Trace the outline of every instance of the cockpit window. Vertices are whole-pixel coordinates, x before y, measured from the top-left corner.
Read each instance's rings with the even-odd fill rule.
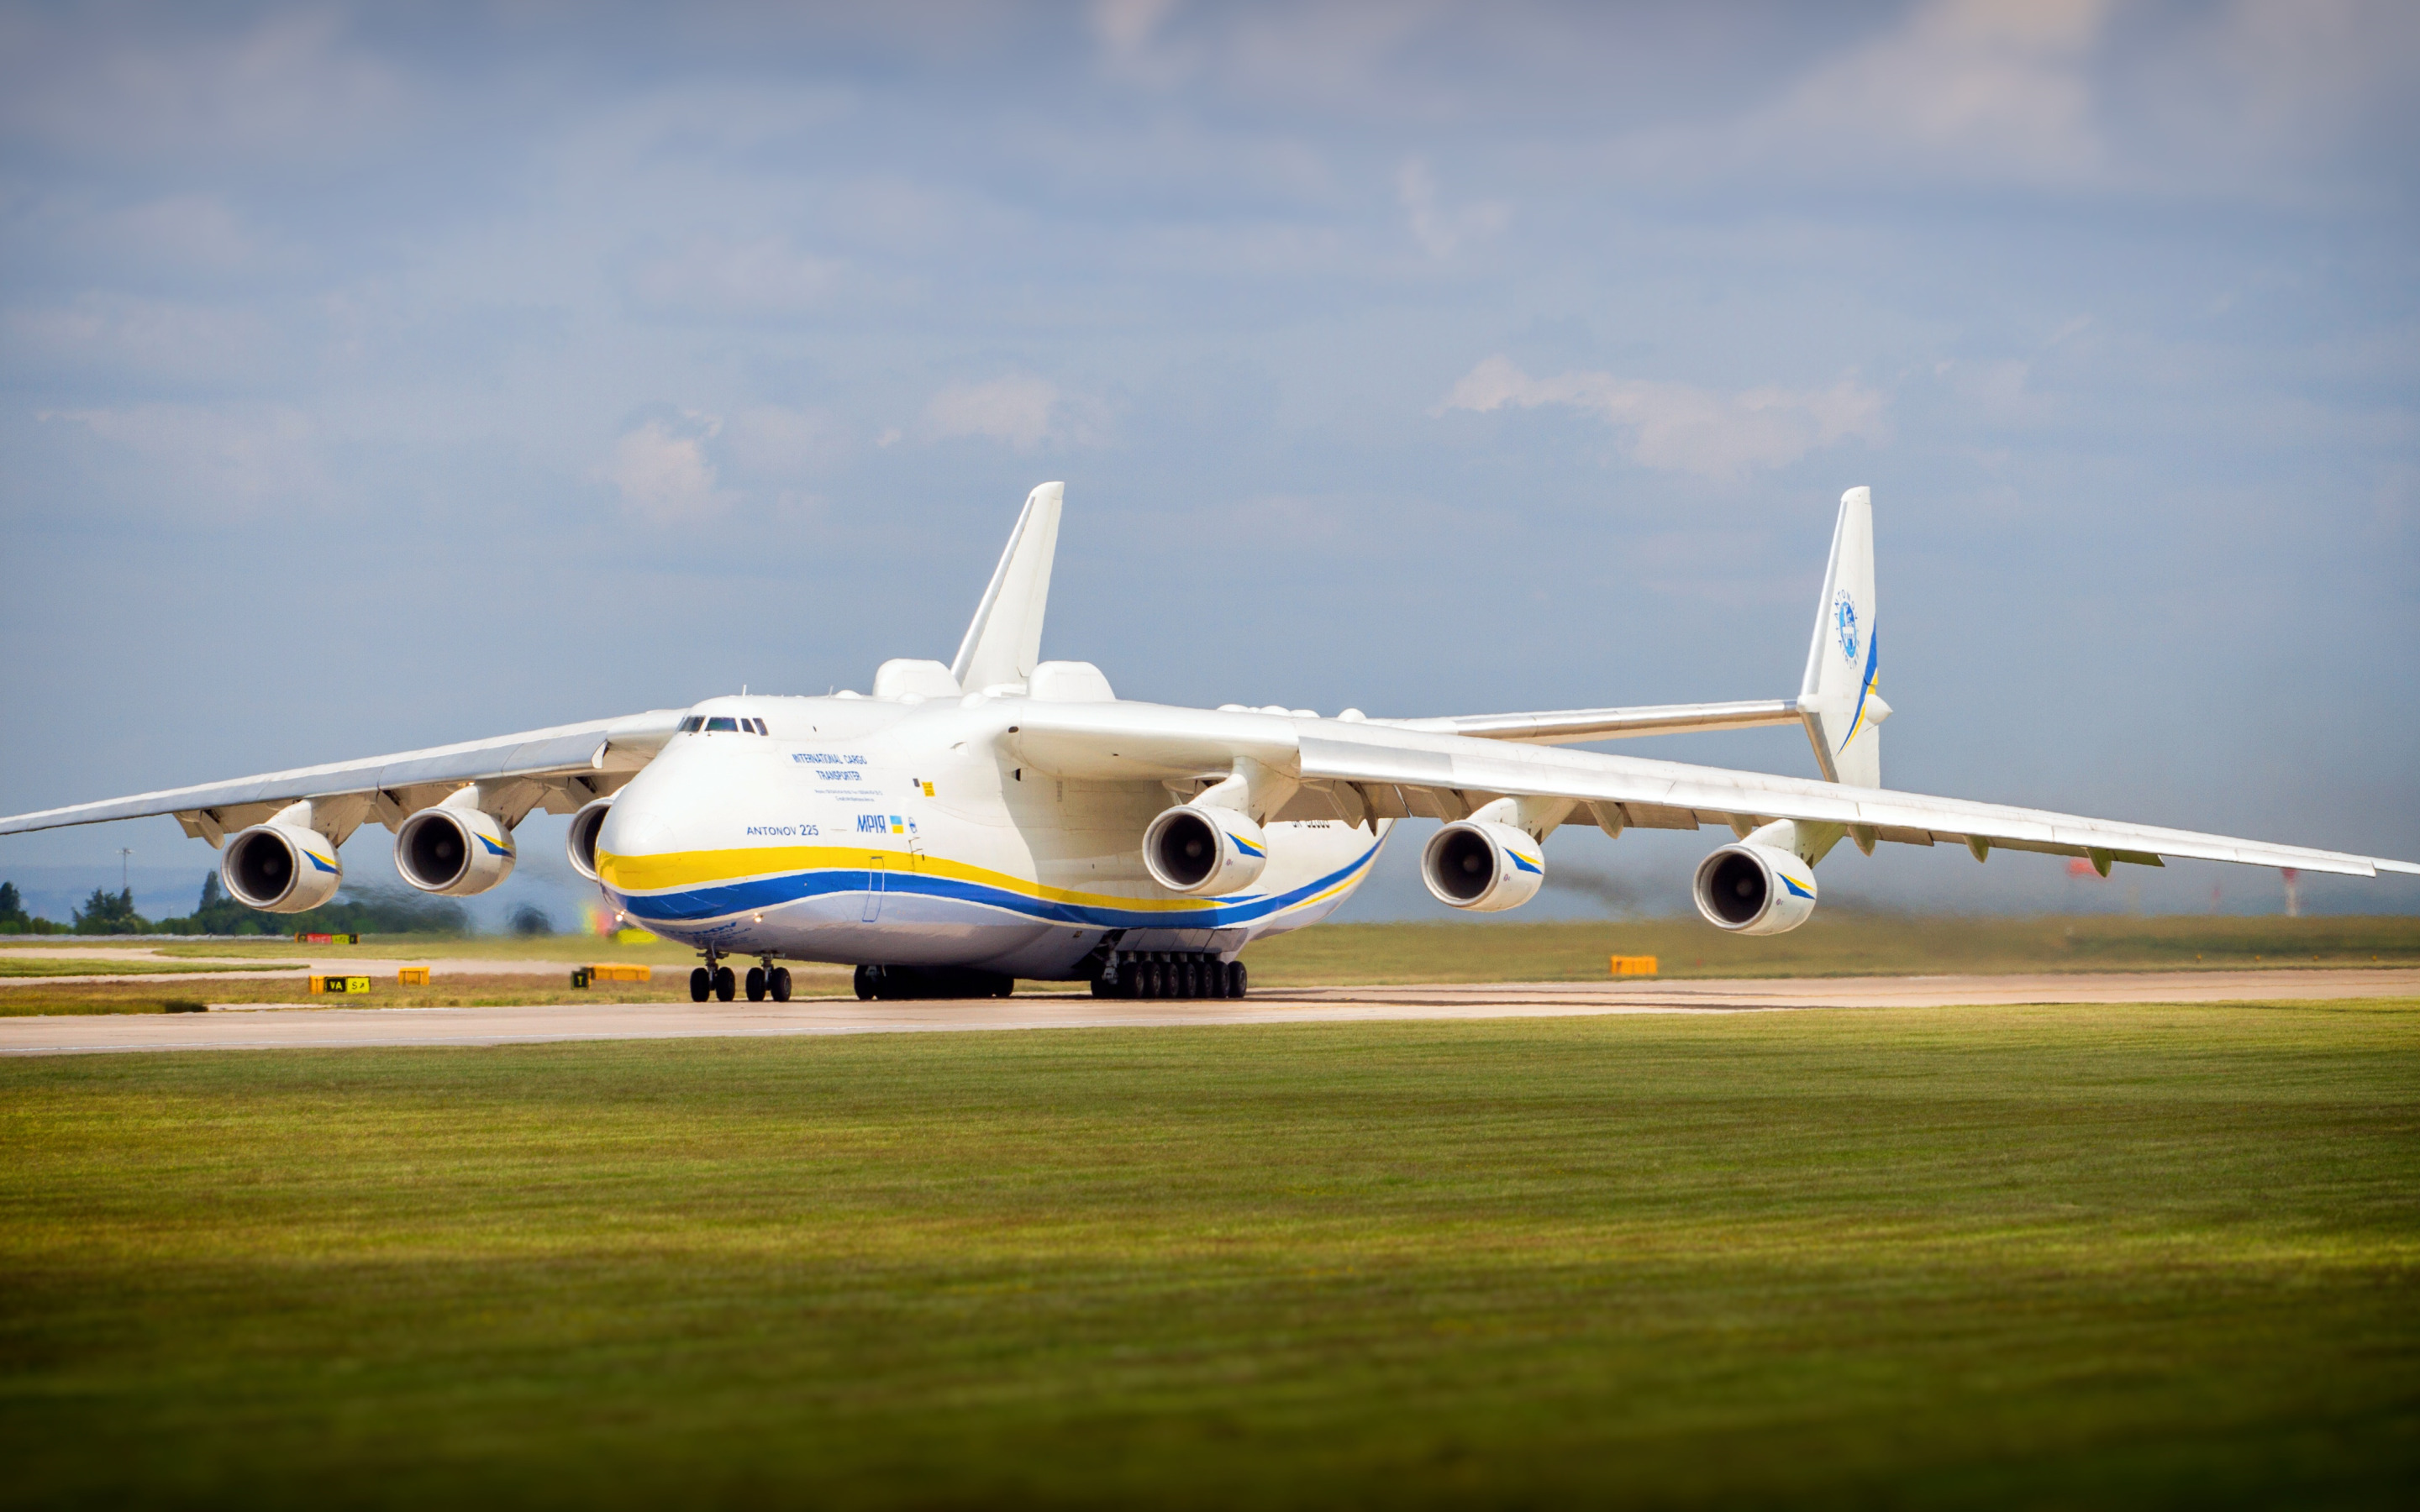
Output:
[[[737,722],[733,717],[718,717],[706,719],[705,728],[707,733],[737,733]]]
[[[705,717],[691,716],[681,720],[678,727],[679,733],[694,733],[702,729],[705,723]]]

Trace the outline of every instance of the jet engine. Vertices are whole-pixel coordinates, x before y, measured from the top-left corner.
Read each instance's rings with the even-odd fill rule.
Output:
[[[1465,819],[1445,825],[1428,842],[1421,856],[1421,876],[1432,895],[1450,906],[1478,911],[1502,911],[1530,901],[1542,887],[1544,874],[1542,845],[1527,832],[1511,825]]]
[[[271,822],[252,826],[226,840],[222,853],[221,880],[228,895],[250,907],[271,913],[298,913],[322,904],[336,891],[342,881],[342,865],[336,847],[323,835],[303,825]]]
[[[443,896],[470,896],[491,889],[511,874],[517,856],[509,829],[495,816],[477,809],[465,797],[477,790],[466,787],[456,798],[413,813],[397,831],[394,851],[397,870],[408,884],[422,891]]]
[[[566,837],[566,850],[570,864],[579,874],[591,881],[600,880],[595,860],[597,839],[614,798],[609,796],[591,801],[577,811],[571,819]]]
[[[1183,804],[1162,811],[1147,826],[1141,846],[1145,864],[1153,879],[1172,891],[1193,896],[1220,896],[1252,886],[1267,864],[1267,842],[1262,826],[1241,811]]]
[[[1716,850],[1700,864],[1694,878],[1693,893],[1699,910],[1709,922],[1723,930],[1754,935],[1778,934],[1799,927],[1811,917],[1817,903],[1817,888],[1811,867],[1793,852],[1744,841]]]

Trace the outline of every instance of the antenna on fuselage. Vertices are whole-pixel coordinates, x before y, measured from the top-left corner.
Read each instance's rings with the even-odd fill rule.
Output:
[[[1025,684],[1037,665],[1064,486],[1053,481],[1035,487],[1029,496],[950,670],[959,686],[970,692],[1002,684]]]

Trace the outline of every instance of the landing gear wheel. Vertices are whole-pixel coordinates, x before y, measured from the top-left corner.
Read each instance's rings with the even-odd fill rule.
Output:
[[[1228,975],[1225,964],[1214,960],[1203,964],[1204,995],[1215,999],[1227,997]]]
[[[768,974],[768,990],[773,1001],[785,1003],[791,999],[793,983],[790,971],[785,967],[775,967]]]
[[[1231,998],[1242,998],[1247,995],[1248,975],[1246,965],[1239,960],[1226,964],[1226,995]]]
[[[1091,983],[1091,995],[1097,999],[1115,995],[1115,990],[1111,984],[1099,978],[1094,978]]]
[[[1181,995],[1187,998],[1194,998],[1205,995],[1201,963],[1193,961],[1188,961],[1181,964],[1182,983]]]
[[[876,995],[872,967],[861,964],[855,968],[853,982],[856,998],[861,1001],[871,1001]]]
[[[752,1002],[761,1002],[766,997],[768,984],[767,971],[761,966],[751,967],[745,979],[745,989],[748,999]]]
[[[1015,989],[1015,978],[1004,978],[995,989],[992,995],[1004,999],[1013,997]]]
[[[735,972],[729,966],[721,966],[714,974],[714,989],[717,998],[723,1002],[733,1001],[737,995],[737,982]]]
[[[700,966],[692,970],[690,979],[690,992],[691,1001],[701,1003],[706,1001],[712,990],[712,979],[706,968]]]

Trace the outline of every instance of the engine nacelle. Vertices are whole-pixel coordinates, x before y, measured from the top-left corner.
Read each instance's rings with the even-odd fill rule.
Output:
[[[1160,812],[1147,827],[1141,843],[1145,866],[1156,882],[1172,891],[1192,896],[1219,896],[1238,891],[1255,883],[1267,864],[1267,842],[1262,826],[1241,811],[1183,804]]]
[[[593,800],[575,813],[571,820],[566,836],[566,850],[569,862],[578,874],[591,881],[600,880],[595,858],[597,840],[613,800],[611,796]]]
[[[221,880],[227,894],[249,907],[271,913],[298,913],[328,902],[342,883],[342,864],[336,848],[326,837],[303,825],[272,822],[251,826],[227,839],[222,851]]]
[[[410,815],[396,834],[394,854],[398,872],[409,885],[424,892],[451,897],[469,896],[488,891],[509,877],[518,857],[510,831],[497,817],[479,810],[464,796],[477,791],[466,788],[455,798]]]
[[[1445,825],[1428,842],[1421,856],[1421,876],[1431,894],[1450,906],[1476,911],[1502,911],[1531,901],[1544,884],[1543,848],[1537,839],[1511,825],[1465,819]]]
[[[1777,934],[1797,928],[1810,918],[1817,903],[1817,888],[1811,866],[1792,851],[1744,841],[1716,850],[1700,864],[1694,878],[1693,894],[1699,912],[1708,921],[1724,930],[1753,935]]]

